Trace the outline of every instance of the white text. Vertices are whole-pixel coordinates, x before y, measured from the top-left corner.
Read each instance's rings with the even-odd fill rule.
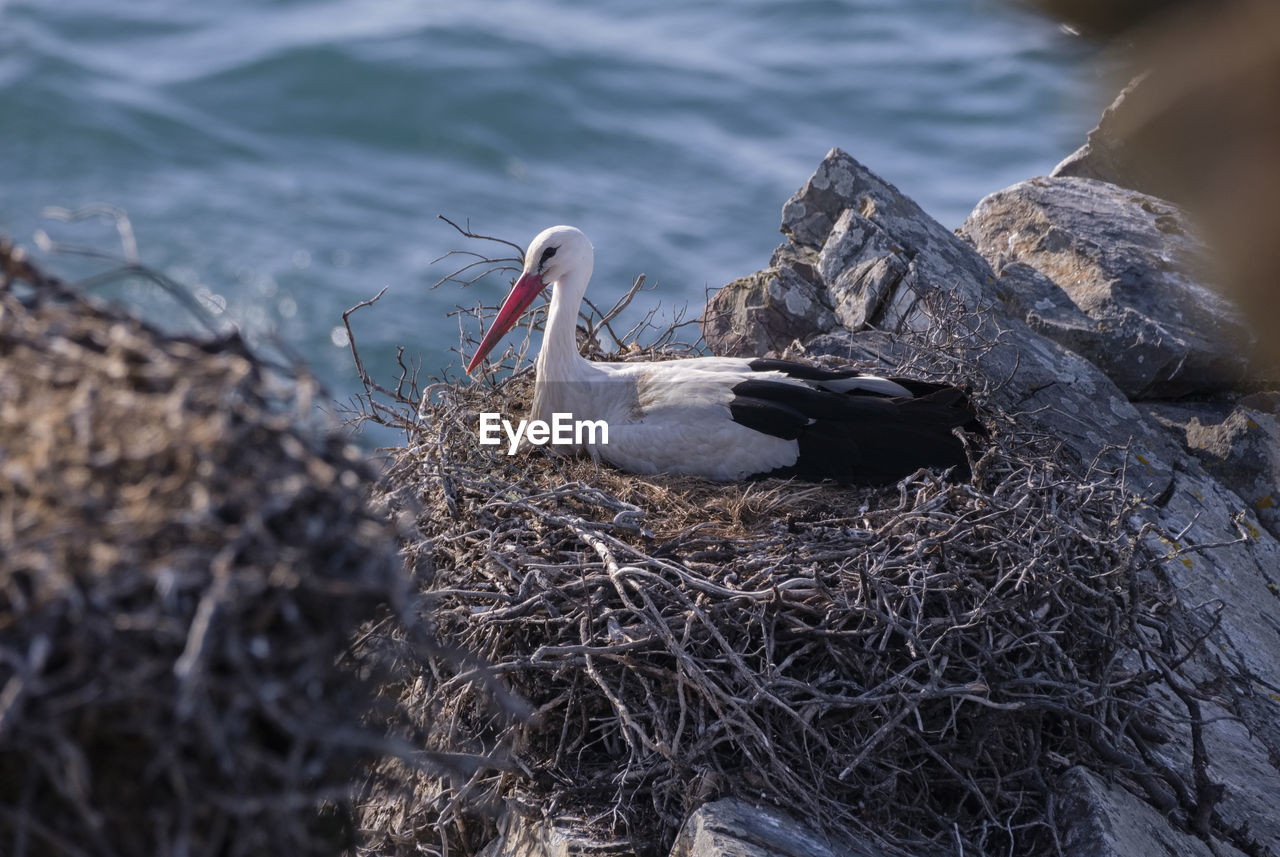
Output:
[[[520,420],[516,426],[497,413],[487,412],[479,414],[479,444],[484,445],[499,445],[502,441],[501,432],[505,432],[508,442],[508,455],[515,455],[522,437],[535,445],[608,445],[608,423],[603,420],[574,420],[572,413],[554,412],[550,423],[540,420]]]

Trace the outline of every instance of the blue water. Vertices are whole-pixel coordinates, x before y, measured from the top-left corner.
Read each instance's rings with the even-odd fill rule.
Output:
[[[128,211],[142,260],[188,284],[224,324],[238,324],[252,339],[277,338],[304,356],[339,399],[358,389],[340,330],[342,310],[388,286],[383,302],[355,317],[363,355],[376,375],[390,376],[398,344],[431,375],[459,363],[453,306],[500,298],[503,282],[429,290],[448,268],[431,260],[460,243],[438,212],[524,244],[543,227],[564,221],[584,228],[598,251],[592,296],[603,301],[642,271],[657,288],[644,301],[701,307],[706,291],[763,266],[776,243],[780,207],[833,145],[842,147],[907,192],[944,223],[956,227],[981,195],[1045,171],[1080,142],[1101,109],[1096,56],[1051,24],[992,0],[711,0],[703,3],[545,0],[228,0],[218,4],[185,0],[0,0],[0,231],[31,247],[37,229],[62,242],[116,250],[120,245],[109,221],[67,224],[45,218],[44,207],[106,203]],[[188,322],[176,305],[140,282],[114,290],[160,321]],[[37,253],[54,270],[79,275],[106,263]]]

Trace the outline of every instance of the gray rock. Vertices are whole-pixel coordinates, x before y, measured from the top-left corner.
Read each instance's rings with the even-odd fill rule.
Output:
[[[716,341],[722,353],[743,356],[760,356],[771,350],[782,350],[797,338],[838,326],[826,291],[814,283],[805,267],[784,261],[777,265],[730,283],[713,296],[700,319],[705,336]]]
[[[1202,283],[1206,255],[1183,213],[1167,202],[1105,183],[1081,178],[1032,179],[984,198],[960,229],[1002,277],[1010,276],[1011,263],[1023,263],[1050,281],[1036,280],[1019,266],[1001,290],[1035,330],[1072,349],[1102,369],[1129,398],[1169,398],[1230,388],[1246,377],[1252,336],[1234,306]]]
[[[1012,314],[1022,318],[1032,330],[1055,341],[1092,362],[1094,356],[1107,354],[1107,335],[1089,315],[1082,311],[1065,291],[1039,271],[1022,262],[998,259],[995,270],[998,275],[997,290],[1001,301]]]
[[[730,798],[707,804],[695,811],[685,822],[670,853],[670,857],[904,857],[902,852],[864,836],[855,836],[843,842],[834,843],[777,809],[766,806],[754,806],[740,799]]]
[[[1208,705],[1203,712],[1205,721],[1204,738],[1209,763],[1207,773],[1212,781],[1227,784],[1222,798],[1215,808],[1227,826],[1247,831],[1244,836],[1277,853],[1280,848],[1280,813],[1274,810],[1280,791],[1280,774],[1265,748],[1251,737],[1247,726],[1230,712],[1216,705]],[[1258,806],[1273,806],[1270,812],[1258,812]]]
[[[1164,429],[1185,449],[1190,450],[1187,446],[1187,425],[1194,419],[1210,423],[1219,423],[1226,419],[1235,407],[1235,402],[1228,399],[1215,399],[1206,401],[1146,401],[1135,404],[1137,408],[1151,423]]]
[[[1242,853],[1227,843],[1214,842],[1213,847],[1196,836],[1176,830],[1158,811],[1117,785],[1106,785],[1084,768],[1073,768],[1063,776],[1057,814],[1061,826],[1060,839],[1064,852],[1071,857],[1201,857],[1243,857]]]
[[[902,281],[909,268],[909,261],[889,236],[876,224],[851,209],[845,209],[838,218],[818,257],[818,272],[828,287],[837,321],[844,327],[851,330],[861,329],[878,313],[892,289]]]
[[[838,363],[863,365],[878,371],[894,371],[909,361],[912,356],[911,346],[903,338],[888,332],[875,330],[865,330],[851,336],[849,331],[842,329],[806,339],[803,344],[781,355],[790,359],[824,357],[837,358]]]
[[[875,294],[888,276],[864,278],[866,295],[858,295],[858,283],[845,281],[840,297],[829,296],[828,303],[834,307],[841,302],[860,301],[865,305],[882,307],[876,324],[883,328],[908,328],[913,323],[929,325],[927,314],[918,313],[916,304],[923,293],[948,292],[953,302],[965,303],[978,296],[955,277],[994,280],[988,266],[974,254],[971,247],[924,212],[914,201],[841,150],[831,149],[808,182],[783,206],[781,230],[788,236],[791,253],[820,250],[818,278],[828,290],[851,264],[836,272],[836,259],[865,266],[892,254],[908,265],[887,297]]]
[[[1144,402],[1141,409],[1150,420],[1164,428],[1195,457],[1212,476],[1241,499],[1241,506],[1248,507],[1257,517],[1259,524],[1274,536],[1280,536],[1280,421],[1276,418],[1280,407],[1280,393],[1251,394],[1234,401],[1194,402]]]
[[[1187,444],[1213,474],[1235,491],[1256,509],[1270,511],[1275,507],[1277,491],[1280,481],[1280,428],[1274,415],[1238,405],[1225,419],[1219,422],[1205,422],[1193,417],[1187,427]]]

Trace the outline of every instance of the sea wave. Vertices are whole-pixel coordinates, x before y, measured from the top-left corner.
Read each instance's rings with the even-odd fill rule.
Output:
[[[398,343],[417,355],[430,373],[452,362],[457,323],[445,315],[456,303],[498,299],[503,283],[482,284],[469,292],[428,288],[445,271],[430,261],[457,244],[457,236],[433,218],[443,212],[522,243],[549,223],[576,222],[593,237],[598,257],[593,295],[619,290],[641,271],[659,286],[650,301],[700,306],[706,290],[762,266],[777,241],[777,209],[831,146],[842,146],[912,195],[945,223],[956,224],[984,193],[1045,170],[1075,145],[1098,114],[1086,49],[1041,22],[990,0],[824,0],[633,4],[530,0],[450,4],[384,0],[238,0],[214,6],[159,0],[129,4],[11,0],[0,5],[0,228],[27,242],[37,228],[79,241],[85,228],[51,224],[40,216],[44,206],[107,202],[128,210],[145,260],[188,277],[226,304],[225,315],[254,336],[278,335],[306,356],[340,395],[355,389],[349,358],[331,334],[345,308],[389,285],[389,293],[358,329],[374,372],[390,372]]]

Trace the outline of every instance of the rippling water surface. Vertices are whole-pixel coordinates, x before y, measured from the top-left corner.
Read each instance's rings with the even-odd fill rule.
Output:
[[[604,300],[642,271],[657,288],[645,301],[701,306],[705,291],[763,266],[776,243],[779,208],[832,146],[840,146],[907,192],[944,223],[955,227],[983,194],[1044,171],[1079,143],[1099,112],[1093,56],[1050,24],[991,0],[710,0],[702,3],[544,0],[444,2],[429,0],[231,0],[221,3],[0,0],[0,229],[27,245],[41,228],[55,239],[107,249],[119,246],[107,222],[67,225],[43,217],[45,206],[115,205],[129,212],[142,260],[197,288],[206,305],[257,338],[276,335],[306,357],[339,398],[357,389],[340,330],[342,310],[388,286],[383,302],[355,317],[363,354],[376,374],[389,374],[399,344],[430,373],[457,366],[455,304],[498,299],[504,284],[428,289],[447,269],[431,260],[459,244],[457,236],[434,216],[444,214],[524,244],[547,224],[574,223],[589,233],[598,253],[592,296]],[[153,316],[178,321],[182,312],[140,283],[119,289]],[[92,270],[92,264],[68,258],[51,263],[59,270]]]

